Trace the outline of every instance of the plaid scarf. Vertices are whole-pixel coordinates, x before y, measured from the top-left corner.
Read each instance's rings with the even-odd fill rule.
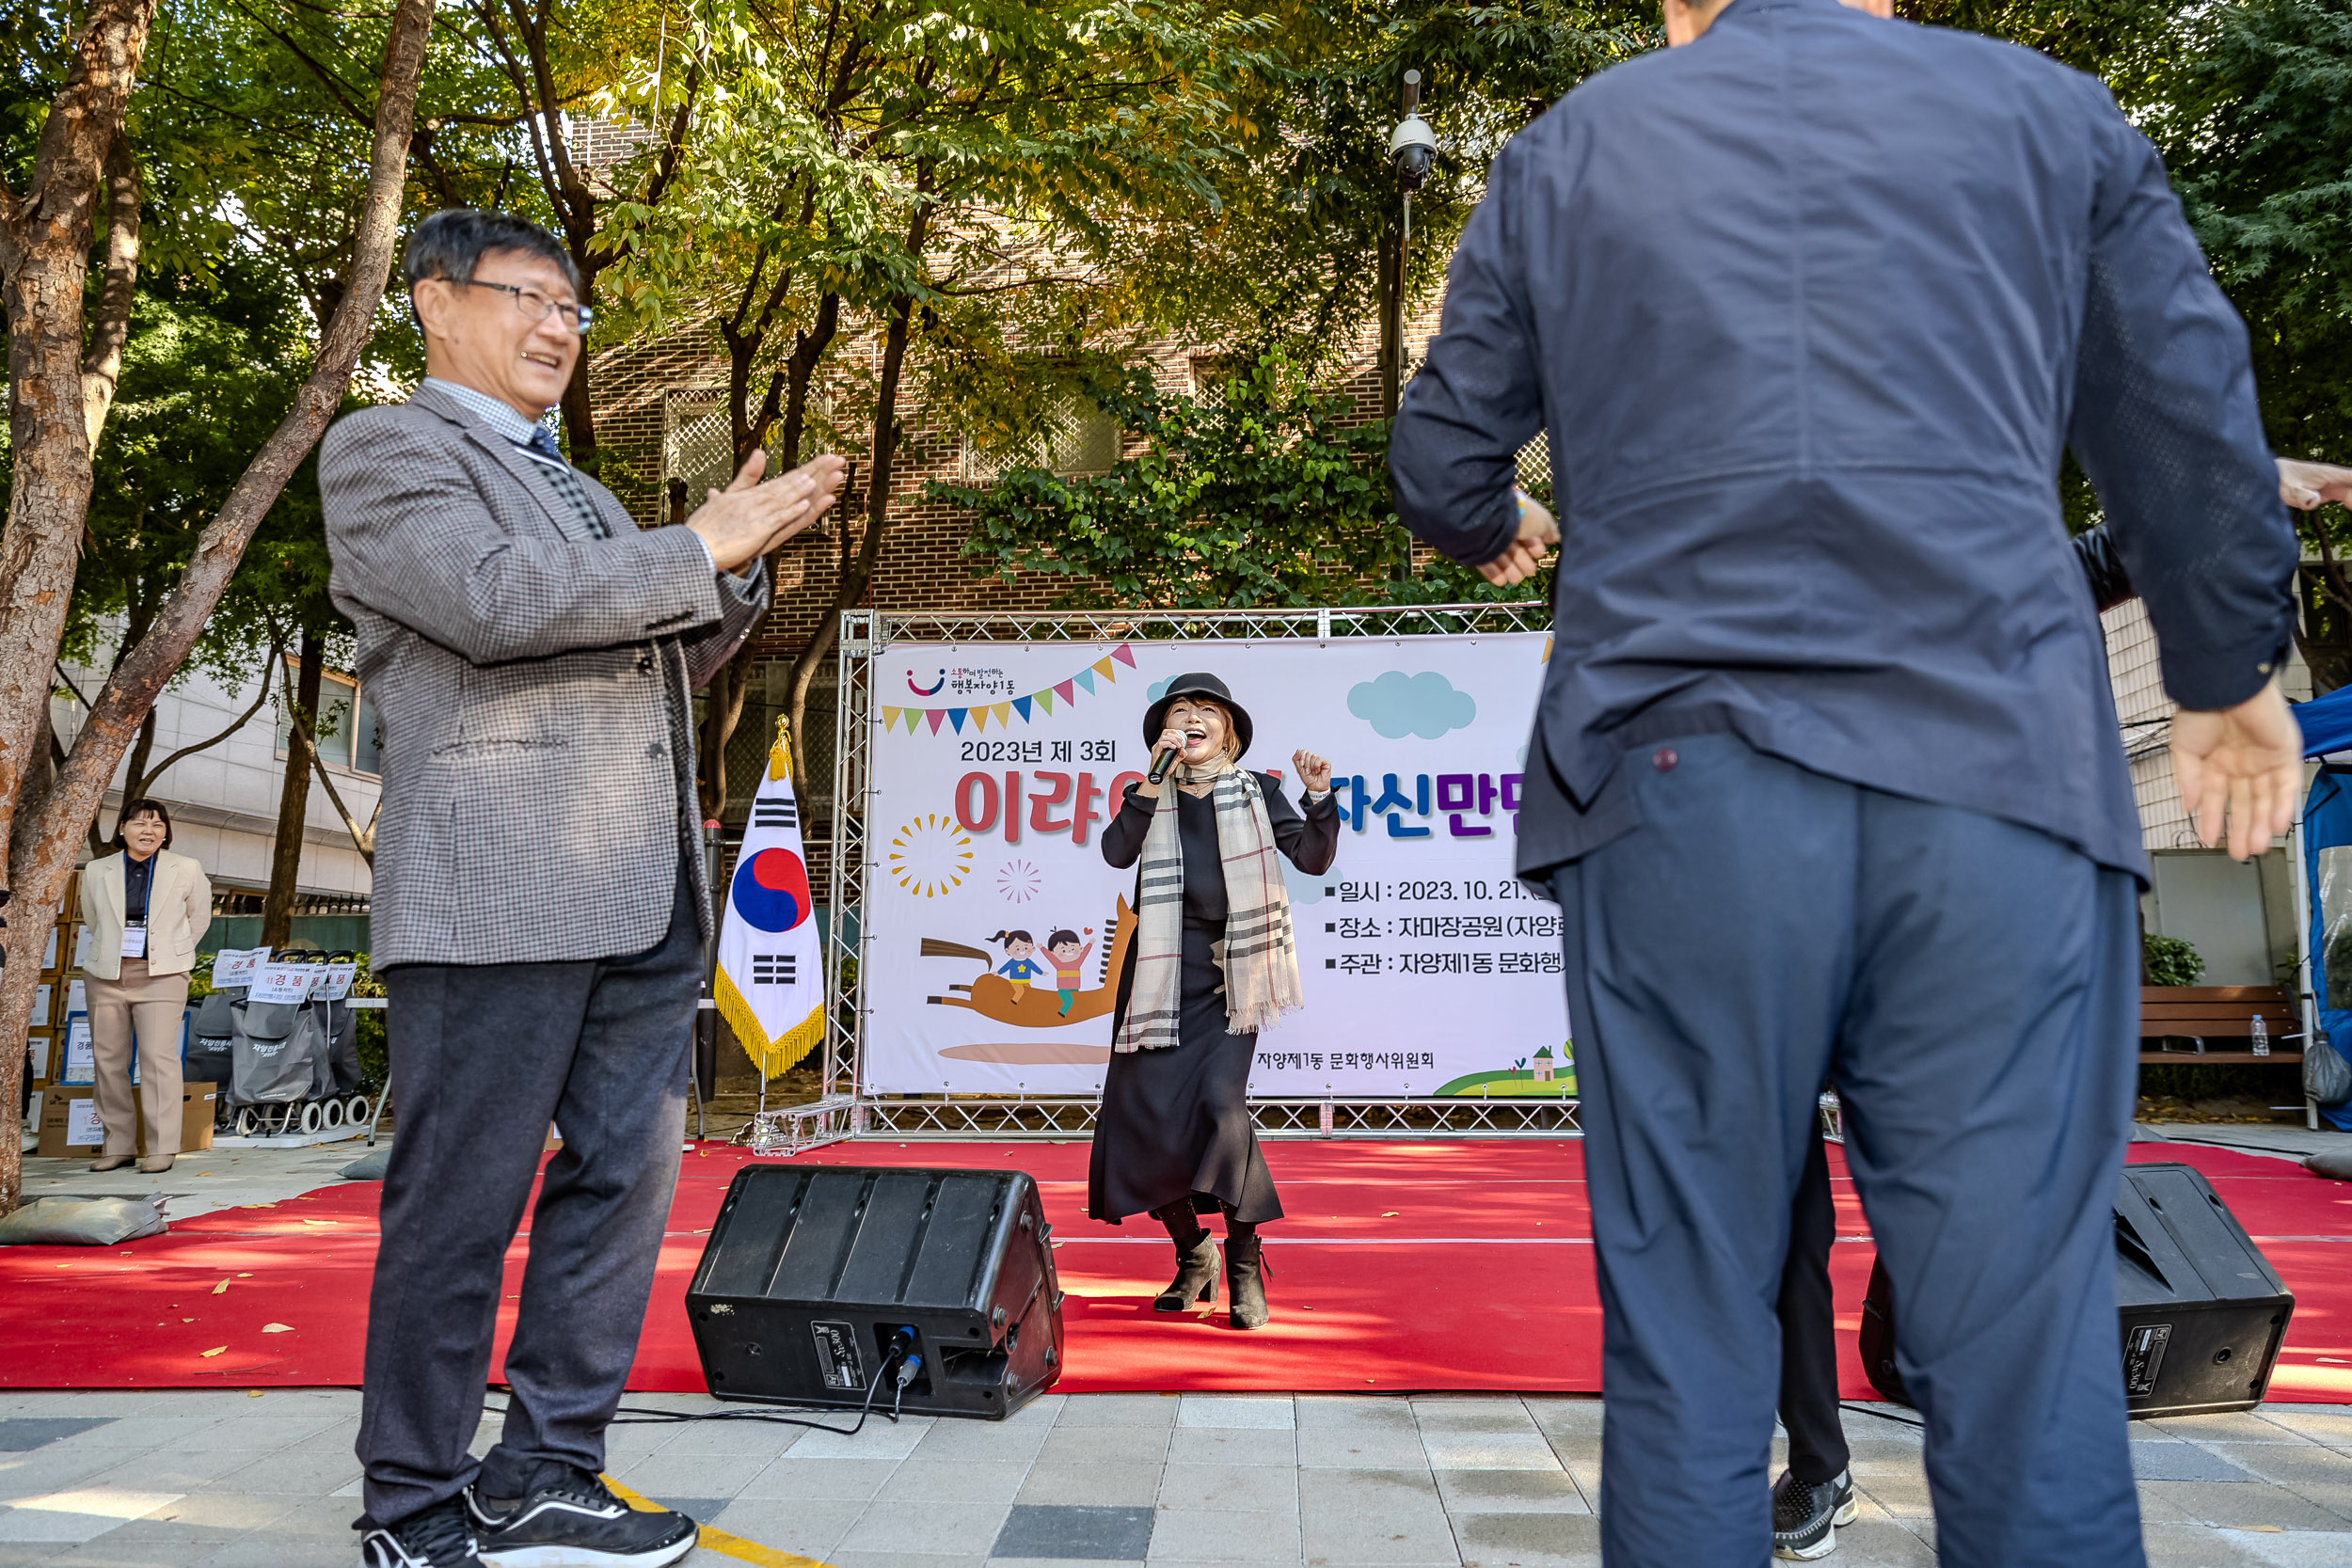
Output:
[[[1180,765],[1176,779],[1190,782],[1213,781],[1212,800],[1229,907],[1224,936],[1212,949],[1223,977],[1229,1029],[1236,1035],[1250,1035],[1303,1004],[1291,916],[1272,829],[1257,778],[1222,757],[1205,766]],[[1146,836],[1139,877],[1136,963],[1128,1007],[1113,1050],[1122,1053],[1177,1045],[1182,1001],[1184,869],[1176,788],[1162,791]]]

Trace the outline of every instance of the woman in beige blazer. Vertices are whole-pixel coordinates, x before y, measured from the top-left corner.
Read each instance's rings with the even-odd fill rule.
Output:
[[[209,926],[214,894],[198,861],[168,851],[172,826],[161,802],[140,798],[126,803],[118,820],[118,852],[87,864],[80,882],[81,913],[92,939],[85,972],[96,1074],[96,1098],[104,1132],[103,1148],[90,1169],[107,1172],[131,1163],[135,1149],[135,1105],[130,1075],[135,1032],[146,1153],[138,1167],[149,1174],[170,1169],[178,1150],[183,1100],[181,1033],[196,944]]]

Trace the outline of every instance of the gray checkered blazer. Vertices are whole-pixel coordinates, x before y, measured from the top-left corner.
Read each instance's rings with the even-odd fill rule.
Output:
[[[373,866],[373,963],[577,961],[644,951],[662,939],[674,908],[683,816],[694,818],[691,725],[679,725],[689,755],[676,757],[670,715],[739,647],[767,603],[767,578],[713,573],[702,544],[682,527],[640,531],[610,491],[580,476],[614,537],[596,538],[545,471],[453,399],[426,386],[406,403],[347,414],[326,433],[318,459],[336,604],[358,626],[357,668],[384,730],[383,805]],[[698,854],[690,857],[706,927],[710,905]]]

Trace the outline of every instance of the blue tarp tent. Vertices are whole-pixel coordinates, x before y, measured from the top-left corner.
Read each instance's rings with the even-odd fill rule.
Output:
[[[2301,821],[2307,910],[2308,970],[2319,1029],[2340,1052],[2352,1050],[2352,768],[2330,765],[2322,767],[2308,795]],[[2296,709],[2299,721],[2309,711],[2333,703],[2342,718],[2323,717],[2320,726],[2305,722],[2307,754],[2342,750],[2352,740],[2352,706],[2337,701],[2352,693],[2349,687]],[[2343,1131],[2352,1131],[2352,1107],[2322,1108],[2319,1114]],[[2329,722],[2343,727],[2343,737],[2325,744],[2314,740]],[[2330,949],[2343,962],[2344,974],[2329,974]],[[2331,923],[2328,895],[2333,892],[2335,907]]]
[[[2352,749],[2352,686],[2345,686],[2321,697],[2295,705],[2293,711],[2303,736],[2303,753],[2308,759]]]

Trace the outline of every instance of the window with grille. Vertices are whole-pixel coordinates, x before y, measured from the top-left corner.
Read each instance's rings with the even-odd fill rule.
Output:
[[[710,488],[723,488],[733,478],[732,424],[723,394],[713,391],[672,391],[665,400],[662,459],[663,482],[683,481],[691,511]]]
[[[1076,388],[1065,388],[1053,394],[1041,434],[1025,447],[993,458],[982,453],[967,440],[965,448],[965,475],[972,482],[985,482],[1015,467],[1042,467],[1062,478],[1104,472],[1116,466],[1121,454],[1122,432],[1119,420]]]
[[[1553,473],[1547,432],[1540,430],[1518,452],[1516,463],[1518,483],[1521,488],[1548,495],[1553,480]]]
[[[1196,401],[1221,405],[1225,400],[1227,384],[1245,371],[1246,367],[1240,360],[1229,356],[1197,355],[1189,357],[1190,393]]]

